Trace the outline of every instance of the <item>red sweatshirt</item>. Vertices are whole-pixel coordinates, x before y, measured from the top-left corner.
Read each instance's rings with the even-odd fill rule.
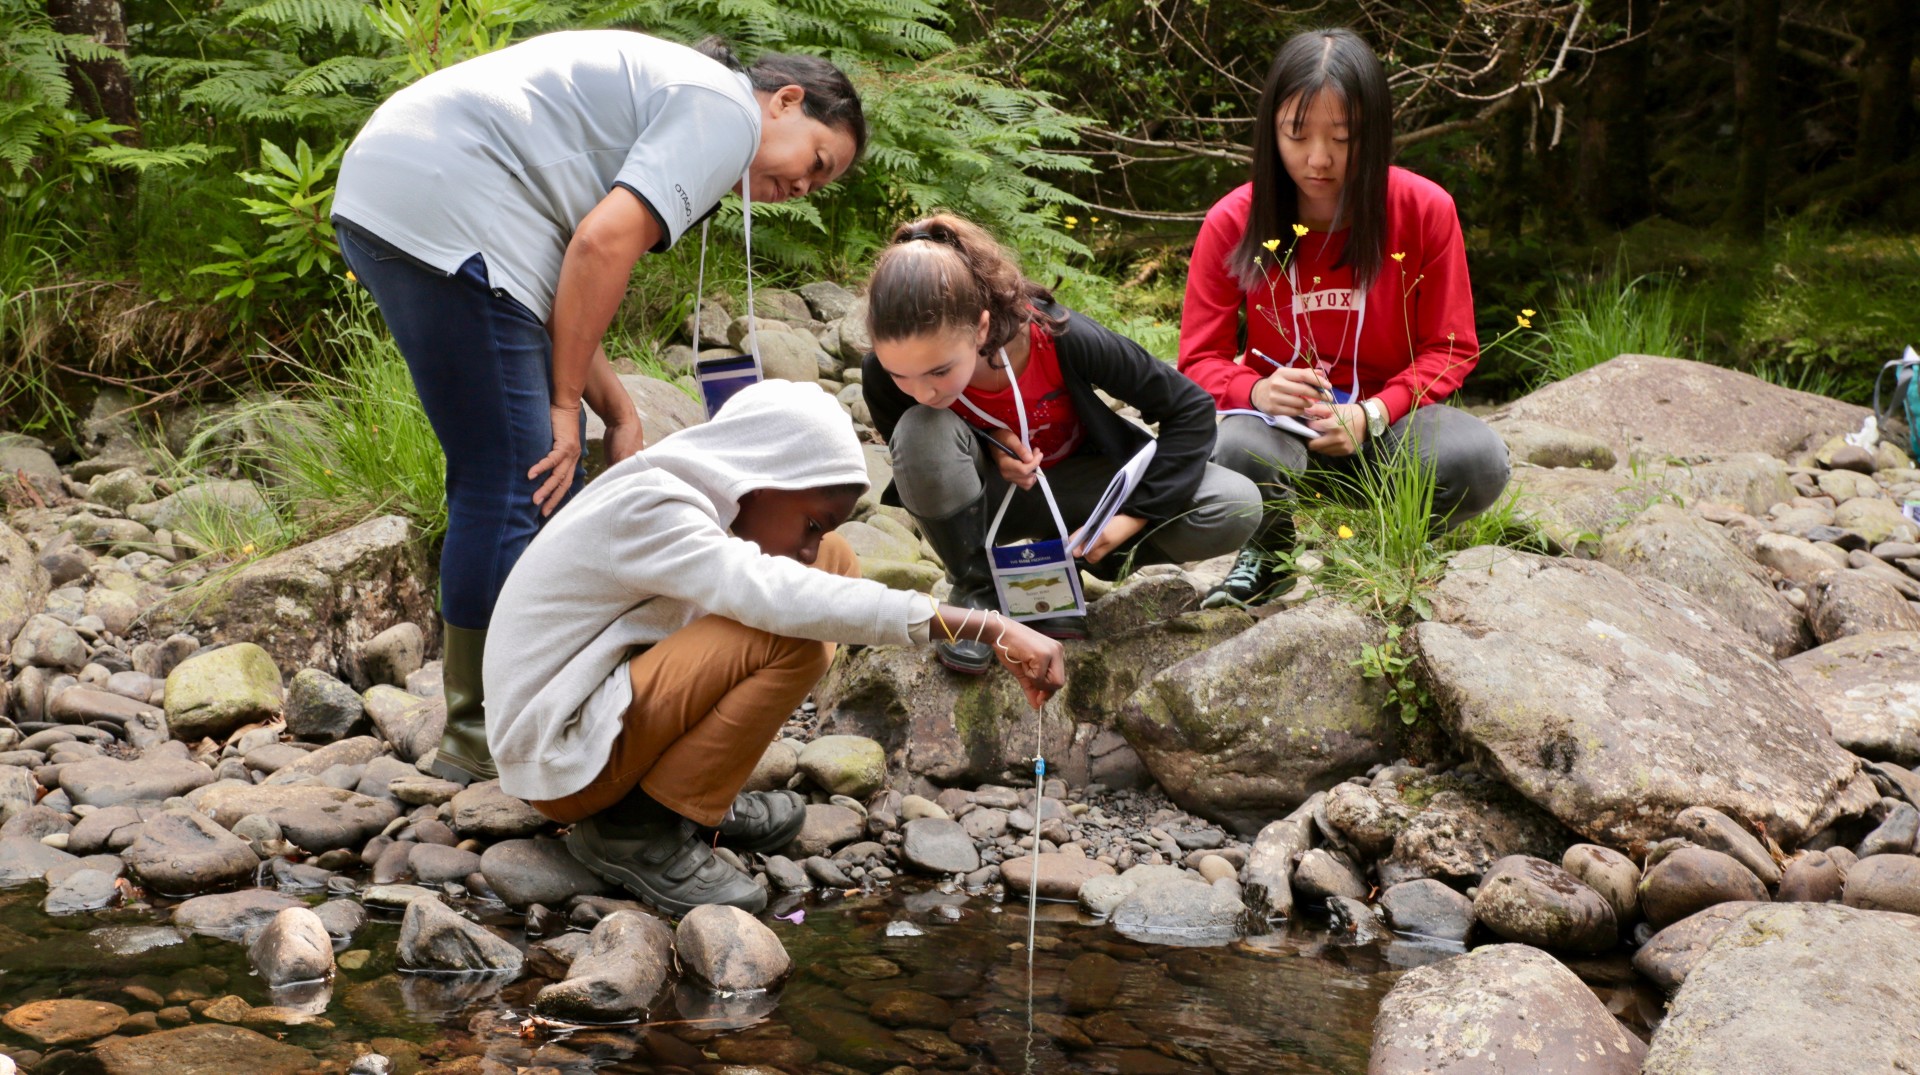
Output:
[[[1360,398],[1378,397],[1385,405],[1391,423],[1417,406],[1440,401],[1457,389],[1477,362],[1479,351],[1462,232],[1452,198],[1438,184],[1395,166],[1388,174],[1385,257],[1379,274],[1365,296],[1363,320],[1350,267],[1334,268],[1347,238],[1348,230],[1281,236],[1265,286],[1244,293],[1227,266],[1228,256],[1241,240],[1250,214],[1252,184],[1243,185],[1222,198],[1207,214],[1193,252],[1186,289],[1179,350],[1179,369],[1211,394],[1220,410],[1251,408],[1251,387],[1276,367],[1254,355],[1236,356],[1236,336],[1242,309],[1247,317],[1249,351],[1257,349],[1282,366],[1290,362],[1298,338],[1304,366],[1316,355],[1332,362],[1328,380],[1343,393],[1353,386],[1356,358]],[[1298,283],[1298,296],[1278,261],[1292,246],[1292,279]]]

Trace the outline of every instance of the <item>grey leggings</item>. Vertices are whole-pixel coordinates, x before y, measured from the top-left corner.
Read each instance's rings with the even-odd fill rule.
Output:
[[[1350,470],[1361,460],[1378,460],[1409,438],[1437,475],[1432,515],[1453,524],[1474,517],[1493,505],[1505,489],[1510,473],[1509,450],[1496,433],[1481,420],[1452,406],[1432,405],[1415,410],[1393,424],[1377,439],[1366,439],[1358,456],[1332,457],[1310,453],[1301,437],[1270,427],[1254,416],[1229,416],[1221,421],[1212,461],[1256,482],[1272,508],[1261,526],[1258,543],[1270,552],[1291,541],[1288,503],[1294,498],[1293,476],[1309,469]]]
[[[905,508],[924,524],[952,519],[985,493],[987,510],[977,541],[984,547],[987,525],[1007,487],[973,428],[951,410],[914,406],[904,413],[889,440],[896,487]],[[1237,550],[1252,535],[1262,512],[1262,496],[1252,480],[1210,463],[1191,506],[1178,516],[1149,526],[1133,544],[1133,564],[1183,563],[1206,559]],[[1115,472],[1125,461],[1082,452],[1045,469],[1046,477],[1070,532],[1084,523]],[[1038,487],[1016,492],[996,539],[1001,542],[1054,536],[1055,527]],[[1116,565],[1124,554],[1110,554],[1100,566]]]

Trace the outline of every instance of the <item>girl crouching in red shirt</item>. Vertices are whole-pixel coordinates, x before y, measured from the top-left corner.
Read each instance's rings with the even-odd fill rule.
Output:
[[[1008,253],[980,227],[954,215],[937,215],[899,227],[877,263],[867,291],[874,352],[864,362],[862,385],[875,427],[889,445],[895,480],[881,500],[906,507],[946,566],[955,606],[984,608],[997,606],[987,547],[990,520],[1009,486],[1017,487],[995,541],[1057,537],[1058,527],[1036,484],[1043,469],[1067,528],[1081,526],[1114,476],[1154,435],[1110,410],[1095,389],[1132,406],[1159,429],[1156,452],[1135,489],[1081,557],[1094,572],[1111,577],[1122,563],[1188,562],[1223,555],[1248,541],[1261,514],[1260,494],[1251,480],[1208,461],[1215,439],[1214,407],[1206,393],[1135,343],[1058,304],[1046,290],[1026,279]],[[937,645],[942,663],[968,673],[986,671],[992,654],[975,642]],[[1037,621],[1034,628],[1057,637],[1086,637],[1083,617]]]
[[[1207,213],[1191,259],[1182,320],[1179,368],[1209,393],[1221,411],[1245,410],[1298,419],[1318,434],[1312,440],[1248,414],[1223,417],[1212,460],[1259,483],[1270,509],[1224,583],[1207,596],[1205,607],[1254,603],[1270,595],[1281,578],[1271,555],[1291,546],[1291,477],[1311,467],[1341,468],[1389,453],[1409,438],[1435,473],[1434,517],[1456,523],[1490,508],[1506,486],[1510,468],[1504,442],[1476,417],[1441,403],[1462,384],[1477,362],[1479,348],[1460,222],[1450,195],[1427,179],[1391,165],[1392,103],[1381,62],[1355,33],[1336,28],[1296,35],[1278,53],[1264,87],[1254,134],[1252,181],[1227,194]]]

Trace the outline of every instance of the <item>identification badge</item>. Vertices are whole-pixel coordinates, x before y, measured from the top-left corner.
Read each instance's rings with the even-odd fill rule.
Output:
[[[1011,619],[1024,622],[1084,614],[1084,601],[1077,565],[1060,538],[991,547],[991,569],[1001,610]]]

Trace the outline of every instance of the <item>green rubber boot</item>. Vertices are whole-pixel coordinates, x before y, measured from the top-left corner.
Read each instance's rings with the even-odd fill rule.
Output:
[[[488,631],[456,627],[443,621],[443,676],[447,721],[432,769],[434,775],[464,785],[498,778],[487,742],[483,706],[482,661]]]

